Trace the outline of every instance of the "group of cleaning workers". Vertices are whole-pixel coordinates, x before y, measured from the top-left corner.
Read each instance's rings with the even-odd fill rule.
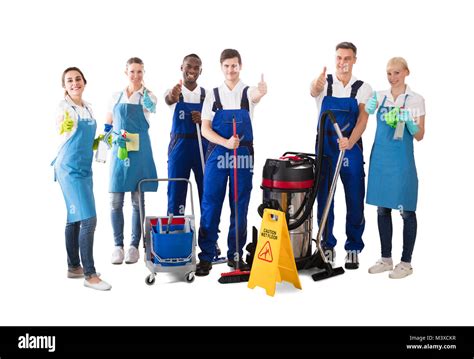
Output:
[[[403,278],[412,273],[411,258],[416,237],[417,177],[413,149],[413,138],[419,141],[424,137],[424,98],[405,85],[405,77],[409,75],[408,63],[401,57],[391,58],[387,65],[388,90],[375,92],[367,83],[357,79],[351,73],[357,58],[357,47],[348,41],[336,45],[336,73],[326,75],[326,68],[311,82],[310,93],[316,100],[319,116],[327,110],[333,112],[344,136],[340,141],[328,123],[325,130],[322,175],[317,201],[318,223],[328,195],[328,182],[332,179],[339,150],[345,149],[345,160],[340,175],[344,187],[347,213],[346,220],[345,269],[359,268],[359,254],[363,249],[365,181],[362,136],[370,115],[376,113],[377,129],[370,159],[366,203],[377,206],[382,257],[368,270],[373,274],[389,271],[389,278]],[[140,204],[144,207],[143,192],[157,191],[157,182],[143,183],[140,198],[137,186],[141,179],[157,177],[150,137],[148,133],[150,114],[156,112],[157,97],[143,84],[144,62],[135,56],[127,61],[125,72],[129,82],[125,90],[113,94],[102,133],[95,138],[97,124],[90,105],[81,98],[87,82],[81,70],[71,66],[63,72],[62,83],[66,96],[59,106],[57,124],[62,143],[53,165],[66,202],[67,216],[65,232],[68,270],[67,278],[84,278],[84,286],[98,290],[110,290],[111,286],[94,270],[93,245],[96,220],[92,175],[93,152],[106,142],[112,149],[109,188],[114,247],[111,260],[113,264],[136,263],[140,257],[139,246],[141,235]],[[226,49],[221,53],[220,60],[224,83],[208,92],[197,84],[202,69],[202,61],[195,53],[185,56],[181,65],[182,79],[164,94],[164,100],[173,112],[171,135],[168,151],[168,178],[189,178],[192,170],[197,185],[202,215],[198,233],[199,257],[195,275],[204,277],[210,273],[213,262],[220,254],[218,243],[220,217],[228,185],[231,212],[226,255],[228,266],[249,271],[249,265],[242,260],[247,234],[247,216],[253,180],[253,109],[268,92],[263,73],[257,86],[249,87],[241,81],[242,58],[236,49]],[[394,267],[392,259],[392,209],[400,211],[404,223],[402,261]],[[168,182],[168,215],[183,215],[186,203],[186,183]],[[333,233],[334,217],[332,204],[322,243],[328,261],[334,262],[336,239]],[[130,246],[124,251],[124,224],[123,205],[126,192],[130,192],[132,204],[132,229]],[[234,187],[234,161],[238,161],[238,186]],[[238,248],[235,239],[236,231],[239,235]]]

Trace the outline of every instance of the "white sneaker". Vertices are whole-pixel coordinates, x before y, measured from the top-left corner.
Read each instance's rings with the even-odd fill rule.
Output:
[[[84,281],[84,286],[90,288],[97,290],[104,291],[110,290],[112,287],[111,285],[103,280],[97,283],[90,283],[87,279],[85,280]]]
[[[413,269],[410,263],[402,262],[401,262],[395,266],[394,270],[389,273],[389,278],[394,279],[400,279],[412,274],[413,273]]]
[[[139,253],[138,249],[131,245],[127,252],[125,258],[125,263],[128,264],[132,264],[137,262],[139,258]]]
[[[374,274],[381,273],[387,271],[391,271],[393,268],[393,262],[391,258],[380,258],[376,263],[375,265],[371,266],[368,270],[369,274]]]
[[[112,254],[111,263],[114,264],[122,264],[122,263],[124,259],[124,251],[122,247],[118,246],[116,246]]]

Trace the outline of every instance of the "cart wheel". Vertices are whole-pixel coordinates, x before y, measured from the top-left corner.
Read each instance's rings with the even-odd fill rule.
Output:
[[[145,280],[145,282],[146,284],[151,286],[152,285],[154,284],[155,280],[155,279],[151,274],[147,276]]]
[[[190,272],[186,274],[185,279],[188,283],[192,283],[194,281],[195,277],[194,272]]]

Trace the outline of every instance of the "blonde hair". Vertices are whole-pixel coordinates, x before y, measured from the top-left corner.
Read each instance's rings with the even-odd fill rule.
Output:
[[[394,65],[399,65],[403,68],[407,70],[409,75],[410,71],[407,62],[403,57],[394,57],[390,59],[387,64],[387,68]]]

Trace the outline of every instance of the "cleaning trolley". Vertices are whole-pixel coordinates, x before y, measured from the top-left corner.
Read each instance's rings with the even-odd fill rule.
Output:
[[[187,179],[181,178],[165,178],[161,179],[144,179],[139,182],[138,187],[140,206],[140,216],[145,255],[146,266],[151,273],[145,279],[146,284],[150,285],[154,284],[156,274],[162,272],[182,274],[185,281],[189,283],[193,282],[195,278],[196,264],[196,256],[195,249],[196,245],[194,207],[191,181]],[[151,182],[161,182],[164,181],[185,181],[188,183],[191,206],[191,215],[176,215],[170,214],[167,216],[145,216],[142,200],[142,193],[141,188],[144,183]]]

